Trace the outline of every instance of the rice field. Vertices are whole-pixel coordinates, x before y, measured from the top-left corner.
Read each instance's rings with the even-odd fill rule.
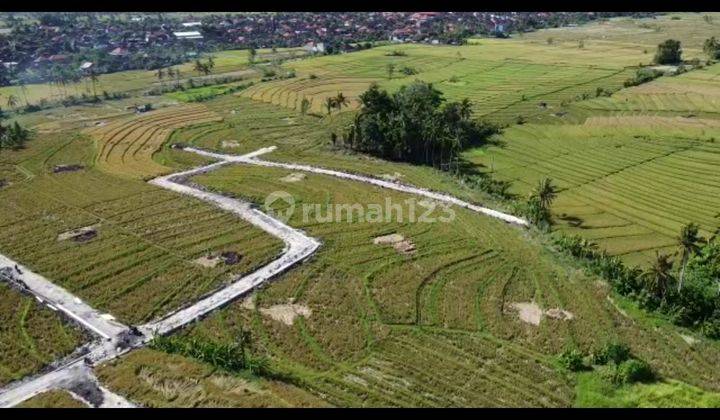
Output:
[[[249,272],[275,258],[282,249],[282,243],[248,224],[203,202],[161,190],[140,181],[113,176],[93,166],[96,150],[92,141],[82,135],[64,134],[33,141],[26,150],[1,156],[16,159],[12,164],[28,177],[0,191],[0,250],[84,299],[92,305],[128,323],[146,321],[192,301],[231,280],[232,276]],[[242,257],[238,264],[206,267],[194,262],[202,256],[227,251],[238,252]],[[92,226],[97,236],[86,242],[59,239],[59,235],[74,229]],[[76,172],[54,173],[54,167],[62,164],[85,165]]]
[[[40,394],[29,399],[17,406],[19,408],[88,408],[88,406],[83,402],[73,397],[69,392],[62,390],[52,390]]]
[[[353,222],[304,221],[300,209],[303,203],[339,204],[382,204],[387,197],[401,205],[408,196],[310,173],[298,182],[286,182],[290,171],[237,165],[195,178],[195,182],[261,203],[269,192],[283,190],[294,196],[296,209],[289,223],[322,240],[324,246],[310,262],[282,276],[250,300],[222,309],[183,333],[214,340],[235,340],[240,328],[250,328],[261,352],[271,355],[274,366],[332,405],[351,406],[572,406],[574,397],[573,381],[554,368],[554,355],[569,345],[589,349],[613,339],[622,340],[663,374],[708,389],[719,389],[720,383],[709,368],[720,347],[705,339],[691,347],[673,327],[638,317],[627,318],[628,307],[619,308],[607,298],[609,287],[566,267],[525,234],[500,222],[458,210],[456,221],[445,223]],[[575,315],[571,321],[544,317],[538,326],[523,321],[511,305],[516,302],[536,302],[542,309],[561,308]],[[289,326],[269,316],[267,309],[290,303],[309,308],[309,315],[297,317]],[[415,253],[404,254],[390,247],[373,244],[374,237],[398,232],[415,245]]]
[[[194,60],[172,67],[174,70],[179,69],[181,73],[180,82],[189,78],[200,80],[228,76],[250,78],[256,77],[261,73],[253,68],[248,61],[249,56],[247,50],[228,50],[213,53],[215,65],[212,75],[207,76],[199,74],[194,68]],[[146,90],[175,82],[175,78],[162,80],[158,78],[156,70],[131,70],[99,75],[95,90],[99,96],[103,91],[112,92],[123,92],[138,95]],[[0,96],[6,98],[13,95],[19,98],[20,103],[23,107],[26,102],[37,104],[43,99],[50,101],[60,101],[69,95],[81,96],[85,94],[90,96],[94,93],[92,83],[88,80],[84,80],[78,83],[69,83],[66,87],[61,87],[48,83],[27,85],[24,93],[19,86],[12,86],[0,87]],[[291,59],[295,57],[300,58],[307,53],[301,48],[278,48],[276,53],[269,49],[257,49],[256,62],[265,62],[277,59]]]
[[[348,54],[312,58],[284,65],[297,71],[297,78],[258,84],[244,91],[242,95],[258,100],[298,110],[303,99],[310,101],[310,111],[319,114],[327,113],[324,107],[325,98],[341,92],[350,100],[349,109],[359,106],[358,96],[373,82],[379,83],[381,87],[393,90],[416,79],[431,82],[451,99],[469,98],[474,104],[474,111],[478,117],[503,123],[512,123],[519,116],[526,118],[545,113],[584,94],[593,94],[599,86],[608,89],[618,88],[634,71],[629,68],[638,65],[637,51],[629,47],[596,43],[581,49],[564,46],[537,46],[518,40],[483,39],[464,46],[391,45]],[[386,66],[396,66],[391,78]],[[404,68],[412,70],[415,74],[405,75]],[[392,55],[396,50],[406,55]]]
[[[85,132],[95,138],[97,151],[96,164],[98,169],[120,176],[127,176],[148,179],[166,172],[166,169],[153,161],[152,156],[165,142],[174,129],[189,125],[218,121],[223,119],[209,111],[202,105],[198,104],[189,104],[181,106],[165,108],[142,115],[116,121],[90,129]]]
[[[37,372],[45,367],[56,359],[67,355],[83,343],[87,337],[81,330],[32,298],[13,289],[3,282],[0,286],[0,386]]]
[[[141,349],[130,354],[119,362],[109,363],[97,369],[97,375],[105,386],[128,397],[144,407],[187,408],[196,407],[273,408],[302,407],[325,407],[328,403],[299,388],[279,381],[237,376],[215,371],[211,367],[177,355],[171,355],[148,349]]]

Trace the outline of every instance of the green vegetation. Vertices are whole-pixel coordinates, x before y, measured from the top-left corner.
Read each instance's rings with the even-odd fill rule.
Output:
[[[37,372],[55,360],[68,354],[80,345],[87,338],[78,328],[63,320],[55,313],[38,303],[34,298],[22,294],[12,289],[3,282],[0,286],[0,386]]]
[[[618,408],[720,408],[720,394],[706,391],[679,381],[667,381],[651,383],[637,383],[630,385],[616,386],[596,372],[584,372],[577,375],[575,407]]]
[[[24,147],[25,143],[30,137],[31,133],[29,129],[23,128],[16,120],[12,125],[5,127],[0,122],[0,151],[4,148],[16,150]]]
[[[99,378],[106,387],[146,407],[231,407],[235,408],[246,407],[250,408],[273,407],[324,407],[328,404],[321,399],[299,388],[282,382],[245,375],[233,375],[218,371],[210,365],[178,355],[173,355],[145,348],[132,352],[120,361],[112,362],[95,370]]]
[[[112,314],[124,322],[133,323],[149,320],[215,289],[235,276],[252,271],[276,257],[282,248],[282,243],[243,221],[208,204],[158,189],[138,179],[112,175],[103,164],[94,163],[100,150],[88,137],[72,132],[44,135],[42,141],[31,141],[24,150],[0,152],[0,177],[14,182],[8,187],[0,189],[0,248],[4,254],[18,259],[32,269],[71,291],[95,307]],[[238,264],[206,267],[194,262],[205,254],[235,251],[243,257]],[[94,226],[98,235],[88,242],[60,241],[57,236],[70,230],[88,226]],[[57,165],[81,165],[78,171],[54,173]],[[110,155],[122,162],[119,142]],[[123,123],[117,129],[129,129]]]
[[[669,39],[658,45],[657,51],[654,60],[655,63],[660,64],[677,64],[682,61],[681,54],[682,56],[681,43],[677,40]]]
[[[482,124],[472,120],[471,104],[467,99],[460,102],[445,102],[442,93],[429,84],[417,82],[407,86],[401,87],[399,91],[391,95],[374,85],[360,96],[362,107],[347,134],[346,146],[353,150],[371,154],[385,159],[421,163],[445,170],[451,170],[458,171],[458,156],[461,151],[472,146],[479,146],[490,136],[497,133],[497,128],[490,124]]]
[[[29,399],[17,406],[19,408],[86,408],[89,406],[75,398],[66,391],[60,390],[51,390],[53,391],[48,391],[35,396]]]

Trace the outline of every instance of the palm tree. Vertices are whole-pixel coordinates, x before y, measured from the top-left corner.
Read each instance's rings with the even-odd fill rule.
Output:
[[[342,92],[338,92],[338,93],[334,98],[334,105],[338,110],[339,111],[341,110],[342,106],[348,106],[348,99],[344,96]]]
[[[336,98],[332,97],[326,97],[325,101],[325,105],[327,110],[328,115],[330,115],[332,110],[336,105],[335,104]]]
[[[549,209],[552,202],[556,197],[557,193],[557,190],[550,178],[542,178],[539,182],[534,191],[533,194],[538,200],[541,205],[544,209]]]
[[[664,299],[669,288],[673,280],[672,271],[673,261],[670,260],[670,256],[666,254],[659,254],[656,250],[656,257],[652,265],[641,275],[651,292],[662,299]]]
[[[686,267],[691,255],[699,251],[700,247],[699,243],[703,240],[698,235],[699,226],[694,223],[691,223],[682,227],[678,240],[682,257],[681,262],[681,270],[678,283],[678,292],[682,289]]]
[[[460,103],[459,108],[459,116],[464,120],[466,120],[470,118],[472,114],[471,103],[469,99],[468,98],[464,98]]]
[[[18,98],[14,95],[12,94],[8,96],[7,103],[8,107],[13,108],[13,109],[17,106],[18,102]]]

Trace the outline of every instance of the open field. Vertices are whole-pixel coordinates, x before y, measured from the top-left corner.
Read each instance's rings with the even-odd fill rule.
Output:
[[[276,407],[321,407],[327,405],[324,401],[301,389],[281,382],[250,377],[242,377],[216,371],[204,364],[176,355],[171,355],[148,349],[141,349],[130,354],[120,362],[110,363],[98,369],[98,377],[107,387],[128,397],[145,407],[245,407],[249,408]]]
[[[20,379],[26,375],[35,373],[55,360],[70,353],[86,339],[85,334],[77,327],[61,319],[59,315],[37,302],[34,298],[24,295],[13,289],[3,282],[0,286],[0,386],[12,381]]]
[[[185,126],[223,120],[222,118],[207,110],[203,105],[195,104],[189,104],[179,107],[174,107],[150,112],[146,114],[125,119],[121,119],[98,127],[90,128],[86,132],[96,139],[97,156],[95,161],[98,169],[120,176],[144,177],[148,179],[166,172],[166,168],[156,164],[151,157],[162,146],[174,129]]]
[[[83,402],[73,397],[69,392],[62,390],[52,390],[54,391],[49,391],[36,396],[28,400],[17,406],[19,408],[87,408],[88,406]]]
[[[216,340],[234,340],[240,327],[251,328],[262,350],[273,356],[274,364],[332,404],[356,406],[399,405],[428,406],[469,405],[571,405],[573,397],[572,384],[554,369],[551,355],[570,344],[588,348],[614,338],[624,340],[665,375],[716,390],[719,385],[711,372],[705,371],[711,356],[720,350],[715,343],[702,341],[702,352],[694,351],[671,327],[627,320],[605,297],[608,291],[576,271],[567,271],[519,231],[495,221],[459,211],[456,222],[431,224],[361,223],[304,223],[297,211],[289,222],[322,240],[325,245],[310,264],[285,275],[258,294],[253,303],[236,304],[211,316],[187,333]],[[290,171],[238,166],[196,178],[197,182],[260,202],[269,191],[288,190],[299,203],[352,203],[362,196],[362,203],[380,203],[388,196],[402,204],[403,195],[381,192],[375,188],[314,175],[290,184],[282,180]],[[535,301],[543,308],[561,307],[576,316],[568,322],[545,317],[537,327],[520,321],[510,303]],[[272,319],[266,310],[288,302],[310,308],[310,315],[296,318],[290,326]],[[404,256],[391,247],[374,245],[372,238],[397,231],[414,242],[416,253]]]
[[[212,75],[206,76],[201,74],[194,70],[194,61],[171,67],[180,70],[181,74],[178,80],[183,81],[191,77],[197,80],[210,79],[218,77],[233,76],[248,78],[258,77],[260,73],[250,66],[247,50],[228,50],[214,53],[215,61],[215,67]],[[69,83],[65,88],[48,83],[27,85],[24,93],[20,86],[12,86],[0,87],[0,99],[2,99],[2,107],[5,108],[5,98],[13,95],[17,97],[21,105],[25,105],[26,101],[32,104],[37,104],[43,99],[50,101],[60,101],[67,95],[81,96],[83,93],[90,96],[94,93],[92,83],[88,80],[84,80],[78,83]],[[175,78],[159,80],[156,70],[132,70],[99,75],[95,88],[98,95],[104,91],[111,92],[122,92],[139,94],[144,90],[175,82]],[[275,59],[289,59],[295,57],[301,57],[307,53],[302,48],[292,48],[286,49],[280,48],[274,53],[269,49],[257,49],[256,62],[263,62]]]
[[[612,254],[622,256],[627,262],[644,264],[658,251],[674,252],[678,233],[682,225],[692,222],[699,224],[703,235],[707,236],[720,225],[717,215],[720,180],[716,168],[719,162],[720,120],[717,113],[720,64],[673,77],[664,77],[647,84],[621,91],[611,97],[574,103],[570,107],[575,116],[585,120],[580,124],[554,125],[529,124],[508,128],[502,136],[502,146],[467,151],[466,158],[498,178],[513,181],[513,192],[524,195],[544,176],[552,178],[562,190],[553,208],[562,229],[570,233],[578,233],[596,242]],[[602,116],[591,116],[598,110],[603,111]]]
[[[46,135],[21,152],[3,153],[4,167],[16,174],[17,183],[0,190],[0,208],[4,216],[0,225],[0,250],[74,293],[95,307],[112,314],[126,322],[144,321],[173,309],[216,288],[231,278],[231,274],[243,274],[274,258],[280,252],[281,244],[248,224],[207,204],[160,190],[141,181],[114,177],[94,167],[96,148],[88,138],[74,134]],[[195,261],[202,256],[227,251],[236,252],[242,257],[237,264],[205,267]],[[81,227],[93,227],[97,236],[86,241],[60,240],[59,235]],[[62,165],[85,165],[83,169],[74,172],[54,173],[54,167]]]
[[[351,108],[358,105],[357,97],[373,82],[377,82],[383,87],[393,90],[416,79],[432,82],[451,99],[470,98],[474,103],[476,116],[505,123],[512,122],[519,115],[528,118],[536,114],[546,112],[585,93],[594,94],[597,87],[618,88],[634,72],[628,67],[637,66],[639,61],[649,62],[652,57],[639,58],[637,48],[601,43],[581,49],[564,46],[539,46],[516,40],[483,39],[466,46],[390,45],[344,55],[317,57],[284,65],[297,71],[297,78],[256,85],[244,91],[243,96],[299,110],[303,97],[311,101],[311,111],[324,114],[324,99],[340,91],[349,98]],[[388,79],[388,63],[396,66],[392,79]],[[404,75],[403,68],[413,69],[417,74]],[[396,50],[406,55],[391,55]]]
[[[0,212],[0,250],[125,323],[136,325],[196,301],[239,275],[249,273],[279,257],[283,242],[210,204],[155,187],[144,182],[158,175],[209,163],[209,159],[170,147],[173,142],[239,155],[272,145],[279,148],[262,159],[313,165],[392,180],[451,194],[468,201],[505,211],[503,205],[482,191],[431,168],[381,160],[333,146],[329,135],[342,132],[354,113],[334,111],[330,116],[299,115],[302,97],[312,100],[311,112],[325,114],[321,101],[341,90],[357,106],[356,97],[374,81],[392,90],[417,78],[435,83],[450,99],[471,98],[477,117],[507,124],[496,145],[466,151],[462,157],[479,170],[513,183],[511,191],[522,197],[545,175],[561,188],[552,208],[559,231],[582,235],[630,263],[644,264],[656,250],[674,251],[679,228],[692,220],[706,236],[720,225],[719,217],[720,64],[595,98],[596,88],[617,89],[653,56],[655,40],[687,30],[689,41],[706,35],[702,15],[682,14],[680,20],[656,19],[660,35],[611,20],[606,38],[593,26],[563,29],[551,45],[541,31],[514,40],[482,39],[465,46],[396,45],[284,63],[298,73],[296,78],[258,83],[247,90],[196,104],[177,104],[182,96],[154,98],[157,110],[134,116],[124,108],[139,98],[15,117],[39,131],[22,151],[0,150]],[[194,176],[188,181],[213,191],[262,205],[271,192],[284,191],[294,198],[295,211],[286,223],[323,243],[316,254],[244,298],[175,333],[221,343],[236,342],[243,331],[251,331],[253,355],[268,356],[271,368],[283,381],[221,371],[196,360],[142,348],[95,369],[102,385],[138,404],[152,407],[449,406],[587,406],[718,405],[720,343],[670,324],[612,293],[608,285],[549,248],[547,236],[455,207],[452,221],[427,223],[408,221],[413,206],[416,218],[434,203],[412,195],[319,174],[230,163],[214,172]],[[36,302],[0,285],[3,318],[0,384],[21,377],[74,348],[83,336]],[[660,375],[659,382],[611,389],[593,373],[572,374],[559,368],[556,355],[572,347],[588,353],[615,341],[625,343]],[[218,53],[216,63],[223,72],[247,71],[246,51]],[[70,394],[55,391],[27,401],[31,405],[70,405]],[[396,217],[358,221],[372,204],[388,212],[388,200]],[[127,73],[127,86],[151,86],[157,79]],[[582,49],[572,32],[588,30]],[[225,251],[240,260],[229,264],[217,256]],[[397,65],[392,79],[387,78],[388,63]],[[430,216],[448,215],[439,205]],[[418,74],[403,75],[402,67],[413,68]],[[334,206],[334,220],[327,220],[329,206]],[[279,199],[275,210],[287,208]]]
[[[574,27],[554,28],[523,34],[523,39],[541,44],[546,44],[549,37],[553,38],[554,42],[564,42],[577,44],[577,40],[585,40],[587,46],[589,42],[600,41],[611,42],[648,50],[652,55],[658,44],[670,38],[681,40],[684,52],[684,58],[689,59],[697,57],[703,59],[707,59],[702,52],[703,41],[711,36],[716,35],[720,29],[720,13],[712,12],[700,13],[670,13],[654,18],[635,19],[631,18],[613,18],[607,21],[595,22]],[[704,18],[709,15],[709,21]]]

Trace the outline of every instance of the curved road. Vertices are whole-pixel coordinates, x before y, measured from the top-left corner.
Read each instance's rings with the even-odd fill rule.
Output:
[[[517,225],[527,226],[528,222],[523,219],[464,201],[450,195],[380,179],[310,166],[264,161],[256,158],[277,149],[274,145],[242,156],[221,154],[193,148],[182,149],[215,159],[219,162],[186,171],[159,177],[149,181],[153,185],[203,200],[238,216],[266,232],[283,240],[285,247],[280,257],[252,273],[238,279],[228,286],[189,306],[173,312],[158,320],[139,326],[140,336],[132,334],[129,328],[98,312],[64,289],[0,254],[0,269],[5,269],[4,274],[12,273],[9,280],[24,288],[51,307],[62,311],[104,339],[97,341],[90,346],[84,358],[72,359],[53,371],[18,381],[0,390],[0,407],[12,407],[40,393],[54,389],[71,389],[79,384],[91,384],[102,394],[92,405],[100,407],[133,407],[132,403],[100,386],[88,365],[94,366],[115,358],[133,349],[146,345],[154,336],[167,334],[231,302],[271,278],[285,271],[313,255],[320,246],[320,242],[254,208],[251,203],[209,192],[183,184],[192,176],[209,172],[231,163],[239,163],[281,168],[332,176],[421,196],[455,205]]]

